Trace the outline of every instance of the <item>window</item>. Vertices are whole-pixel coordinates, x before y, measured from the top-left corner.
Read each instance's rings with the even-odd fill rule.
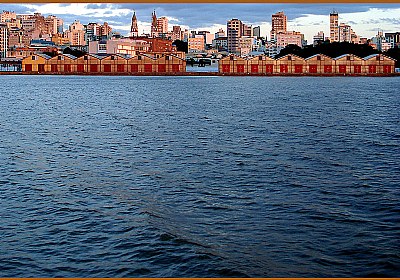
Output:
[[[317,60],[321,60],[321,56],[318,55],[317,58]]]
[[[88,56],[84,56],[84,60],[88,60]]]
[[[350,56],[347,56],[347,59],[348,61],[352,59],[351,58]]]
[[[261,56],[259,56],[259,60],[263,60],[263,57]]]
[[[166,60],[169,60],[169,56],[166,56]]]
[[[32,56],[32,60],[36,60],[36,56]]]
[[[288,60],[292,60],[292,57],[290,56],[288,56]]]
[[[115,56],[111,56],[111,60],[115,60]]]
[[[138,60],[142,60],[142,57],[140,56],[138,56]]]

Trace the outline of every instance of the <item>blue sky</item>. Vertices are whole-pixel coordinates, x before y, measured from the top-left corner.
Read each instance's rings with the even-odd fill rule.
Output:
[[[92,4],[79,3],[75,4],[57,3],[42,4],[29,3],[25,4],[0,4],[0,9],[13,11],[24,14],[39,12],[45,15],[53,14],[65,20],[64,29],[77,18],[84,24],[91,22],[107,22],[116,30],[124,35],[129,32],[131,16],[135,9],[139,23],[139,32],[148,32],[150,24],[152,11],[156,9],[157,17],[165,16],[169,18],[170,30],[173,25],[180,25],[192,30],[199,30],[208,29],[213,32],[221,28],[226,28],[226,21],[232,18],[240,18],[243,22],[257,26],[261,26],[261,32],[263,36],[268,35],[271,27],[271,15],[279,11],[284,11],[288,18],[288,30],[300,31],[305,34],[310,43],[313,35],[320,31],[325,31],[325,36],[329,36],[329,13],[334,9],[339,12],[339,20],[352,26],[354,31],[361,36],[370,38],[376,34],[378,29],[388,32],[400,31],[400,4],[334,4],[330,3],[306,4],[173,4],[163,4],[159,3],[151,4]]]

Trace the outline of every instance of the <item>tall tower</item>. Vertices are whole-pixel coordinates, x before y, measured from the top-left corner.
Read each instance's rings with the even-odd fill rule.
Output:
[[[334,11],[331,13],[330,14],[330,42],[335,42],[339,41],[339,25],[338,16],[338,12]]]
[[[132,17],[131,30],[131,34],[133,37],[137,37],[138,35],[138,28],[136,15],[134,10],[134,12]]]
[[[276,39],[277,34],[280,32],[286,32],[287,30],[287,17],[284,13],[283,11],[277,13],[272,15],[272,27],[270,35],[271,37],[271,41],[275,41]]]
[[[151,37],[156,38],[154,37],[158,37],[158,33],[157,20],[155,9],[152,14],[152,18],[151,31]]]
[[[232,19],[228,21],[227,22],[227,44],[228,52],[233,53],[238,53],[239,51],[239,38],[242,37],[243,25],[243,23],[238,19]]]

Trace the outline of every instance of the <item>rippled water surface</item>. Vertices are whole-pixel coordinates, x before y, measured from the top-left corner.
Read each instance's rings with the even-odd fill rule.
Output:
[[[0,277],[287,277],[400,276],[400,78],[334,77],[330,78],[308,77],[120,77],[0,76]]]

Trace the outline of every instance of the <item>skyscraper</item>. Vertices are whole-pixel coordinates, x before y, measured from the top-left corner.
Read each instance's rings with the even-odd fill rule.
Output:
[[[227,22],[227,38],[228,52],[235,53],[239,52],[239,39],[242,35],[243,27],[243,23],[238,19],[232,19]]]
[[[332,11],[334,12],[330,13],[330,40],[331,42],[335,42],[339,41],[339,27],[338,14],[336,11]]]
[[[276,38],[276,34],[280,32],[286,32],[287,30],[287,17],[284,13],[283,11],[277,13],[272,15],[272,20],[271,39]]]
[[[166,17],[162,17],[157,19],[157,29],[159,33],[164,33],[162,34],[168,33],[168,19]]]

